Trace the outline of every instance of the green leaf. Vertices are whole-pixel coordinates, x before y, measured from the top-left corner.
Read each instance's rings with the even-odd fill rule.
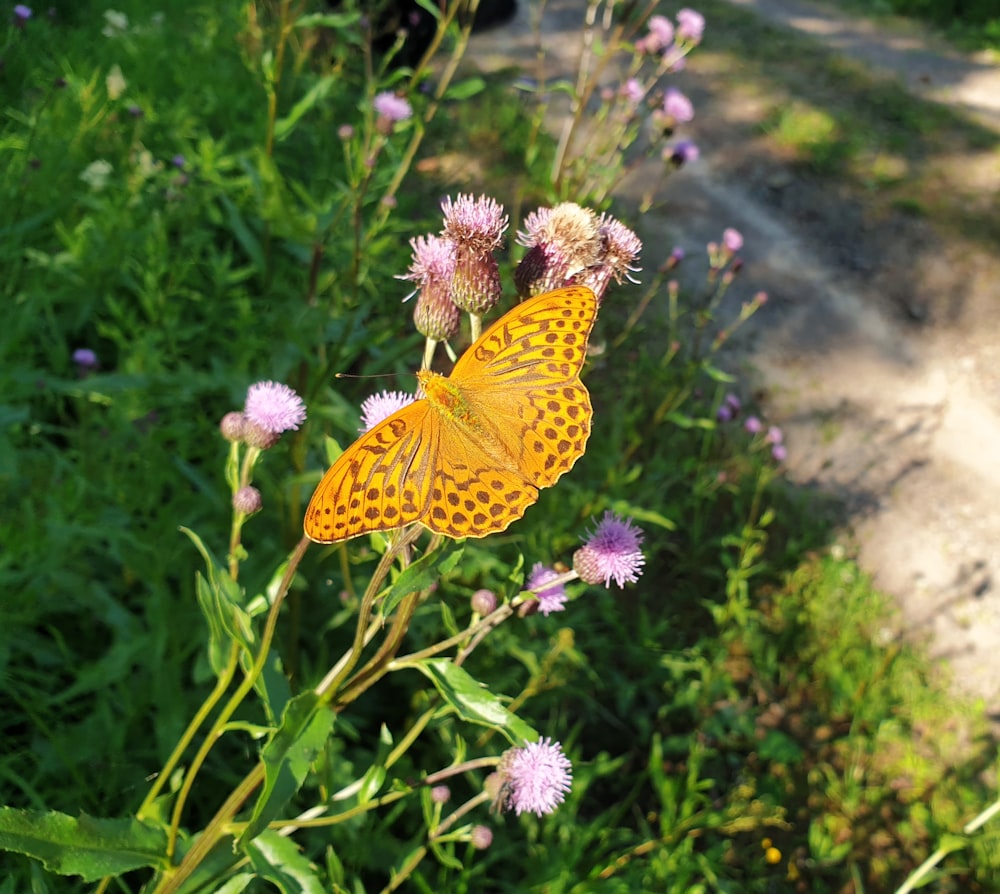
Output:
[[[444,97],[447,100],[466,100],[476,95],[486,88],[485,82],[482,78],[476,77],[471,77],[459,82],[452,84],[446,91]]]
[[[200,607],[209,627],[209,657],[212,668],[218,676],[227,664],[232,641],[239,643],[247,654],[251,652],[255,639],[250,619],[241,604],[243,594],[239,586],[229,575],[194,532],[181,526],[181,530],[190,538],[205,560],[208,577],[196,574],[196,593]]]
[[[393,742],[390,730],[383,724],[380,730],[378,750],[371,766],[362,777],[358,793],[358,804],[364,804],[371,800],[381,788],[387,775],[385,765],[388,757],[392,750]]]
[[[163,829],[131,819],[98,819],[83,815],[78,818],[51,811],[34,811],[0,807],[0,849],[26,855],[40,861],[48,871],[64,875],[78,875],[87,882],[145,867],[165,868],[168,862],[165,856],[167,838]]]
[[[360,21],[361,16],[360,12],[349,12],[337,14],[327,13],[318,13],[303,15],[295,21],[295,28],[325,27],[338,30],[346,29]]]
[[[464,720],[491,728],[503,734],[513,743],[537,740],[538,734],[533,728],[507,709],[497,697],[464,670],[448,659],[431,657],[414,665],[432,681],[441,696],[455,711]]]
[[[259,878],[272,883],[284,894],[325,894],[325,889],[317,874],[316,868],[300,851],[295,842],[273,830],[266,830],[247,845],[246,851]]]
[[[294,105],[288,115],[275,121],[274,135],[279,142],[287,138],[293,131],[298,121],[314,107],[329,95],[336,81],[335,76],[329,75],[319,79]]]
[[[461,557],[463,548],[461,544],[449,540],[438,549],[425,555],[408,566],[393,583],[383,602],[383,611],[387,616],[406,595],[429,587],[456,566]]]
[[[312,764],[333,729],[335,716],[325,705],[320,705],[318,696],[313,692],[304,692],[288,702],[281,724],[263,750],[262,756],[265,766],[265,782],[247,826],[238,839],[238,844],[242,845],[254,839],[275,818],[301,786]]]

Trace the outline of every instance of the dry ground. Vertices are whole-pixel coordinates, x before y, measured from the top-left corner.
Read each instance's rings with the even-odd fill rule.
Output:
[[[846,184],[808,175],[760,129],[777,87],[761,72],[705,42],[676,84],[694,98],[698,112],[689,132],[701,148],[701,160],[670,179],[651,210],[640,218],[621,213],[645,239],[644,263],[652,268],[678,243],[694,257],[728,225],[743,231],[747,266],[737,299],[764,288],[772,299],[751,324],[741,390],[761,396],[768,420],[784,427],[789,451],[788,474],[794,482],[835,494],[848,509],[844,537],[855,545],[860,564],[899,602],[901,634],[928,638],[932,655],[949,660],[960,688],[983,697],[990,713],[1000,714],[1000,326],[1000,253],[989,228],[976,227],[977,218],[1000,220],[1000,140],[979,140],[985,148],[938,152],[919,173],[925,198],[929,183],[959,223],[944,227],[931,215],[915,215]],[[977,125],[1000,134],[1000,69],[986,58],[953,54],[911,25],[878,25],[796,0],[729,0],[782,28],[792,28],[898,82],[913,93],[964,111]],[[525,0],[515,22],[474,38],[470,57],[485,71],[534,58]],[[574,71],[584,3],[579,0],[557,0],[548,6],[543,30],[551,71]],[[641,170],[620,192],[633,206],[651,170]]]

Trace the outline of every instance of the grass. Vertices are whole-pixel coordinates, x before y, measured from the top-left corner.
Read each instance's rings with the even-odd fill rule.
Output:
[[[406,129],[386,141],[370,166],[338,127],[369,133],[366,68],[337,26],[333,50],[296,30],[280,83],[271,69],[279,6],[188,2],[156,21],[137,2],[127,8],[129,28],[104,36],[100,11],[80,4],[67,19],[10,32],[5,57],[1,245],[8,325],[0,336],[3,432],[0,474],[7,511],[0,532],[0,717],[6,747],[0,761],[0,803],[11,808],[108,818],[133,816],[189,720],[220,677],[231,636],[263,636],[261,612],[299,532],[304,501],[326,463],[325,436],[350,441],[368,382],[332,379],[332,371],[411,373],[421,349],[399,309],[410,238],[435,227],[441,186],[488,191],[509,206],[531,211],[545,195],[550,145],[537,145],[523,103],[493,83],[472,102],[445,102],[393,204],[381,201],[405,159]],[[715,415],[730,380],[711,345],[712,295],[683,295],[675,315],[628,326],[629,294],[623,286],[603,308],[594,341],[607,347],[587,369],[596,421],[586,457],[509,532],[466,545],[459,562],[434,572],[435,593],[415,601],[405,652],[471,624],[468,597],[481,586],[512,597],[534,561],[569,563],[589,520],[612,508],[644,527],[647,568],[638,584],[623,591],[576,587],[567,613],[514,619],[496,628],[464,666],[477,685],[464,709],[488,692],[568,750],[575,781],[565,804],[547,818],[470,815],[494,830],[488,850],[428,836],[440,818],[426,788],[373,810],[370,798],[394,796],[431,771],[503,749],[501,724],[474,725],[419,674],[403,669],[340,710],[306,762],[286,814],[338,802],[359,810],[336,825],[296,830],[301,856],[275,835],[245,852],[257,875],[251,883],[220,849],[208,885],[292,890],[296,872],[304,890],[378,890],[405,870],[414,890],[679,891],[890,890],[989,800],[995,748],[981,714],[958,702],[917,652],[892,637],[890,606],[833,543],[834,506],[785,482],[765,440]],[[366,538],[344,548],[312,549],[299,569],[255,703],[245,703],[208,757],[182,817],[181,854],[253,764],[291,693],[307,693],[350,645],[365,583],[379,557]],[[195,584],[207,566],[177,527],[194,528],[218,557],[227,554],[231,512],[218,419],[240,405],[247,384],[266,377],[293,383],[308,401],[310,423],[265,454],[254,474],[266,508],[247,525],[238,551],[240,594]],[[849,179],[862,148],[842,145],[844,129],[879,105],[862,89],[856,105],[791,102],[775,120],[774,134],[829,175]],[[949,856],[939,890],[987,889],[998,869],[990,835],[979,835]],[[80,891],[80,883],[16,855],[0,890]],[[162,830],[193,762],[192,747],[145,818]],[[455,804],[478,796],[482,775],[470,771],[449,780]],[[902,104],[893,133],[935,131]],[[96,349],[102,367],[85,375],[71,361],[77,346]],[[140,891],[149,872],[123,873],[109,890]],[[0,846],[20,854],[10,816],[0,812]],[[324,101],[288,114],[332,70]],[[108,95],[107,74],[117,63],[128,85],[119,98]],[[213,615],[211,594],[233,614]],[[782,73],[778,51],[766,69]]]

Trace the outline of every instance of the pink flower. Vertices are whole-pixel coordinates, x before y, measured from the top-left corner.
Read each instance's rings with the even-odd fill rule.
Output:
[[[411,394],[394,391],[383,391],[365,398],[361,405],[362,423],[361,433],[365,433],[403,407],[413,402],[416,398]]]
[[[81,372],[85,373],[97,369],[99,362],[98,358],[95,352],[88,348],[79,348],[74,351],[72,357],[73,361],[77,366]]]
[[[765,442],[778,445],[783,443],[783,434],[780,428],[776,426],[771,426],[768,431],[765,437]]]
[[[723,233],[722,242],[724,246],[729,252],[734,254],[742,248],[743,244],[743,238],[741,233],[737,230],[733,228],[726,228]]]
[[[621,87],[619,91],[621,95],[625,97],[627,101],[635,105],[641,103],[645,95],[645,90],[636,78],[629,78]]]
[[[763,430],[763,423],[757,416],[748,416],[744,423],[744,428],[748,433],[757,434]]]
[[[455,336],[460,328],[460,311],[452,299],[451,295],[456,266],[457,247],[453,241],[447,237],[431,236],[411,238],[412,258],[409,273],[400,277],[417,283],[419,295],[414,315],[416,329],[427,338],[436,341],[445,341]]]
[[[22,4],[18,4],[14,6],[14,17],[13,22],[16,28],[23,28],[26,22],[32,17],[33,13],[31,8]]]
[[[599,218],[599,234],[601,238],[601,249],[598,261],[579,278],[579,282],[592,288],[600,303],[612,278],[619,284],[624,278],[632,282],[638,282],[630,275],[641,269],[633,264],[638,258],[643,245],[634,232],[616,219],[605,213]]]
[[[519,815],[524,812],[531,812],[539,816],[553,812],[571,788],[572,776],[572,765],[563,753],[560,744],[544,737],[537,742],[505,751],[498,767],[498,772],[503,781],[500,809],[512,809]]]
[[[664,150],[664,158],[674,164],[676,167],[680,167],[687,163],[695,162],[699,158],[700,152],[696,144],[689,140],[680,140],[677,144]]]
[[[460,194],[454,201],[449,197],[441,204],[445,217],[443,235],[456,245],[456,264],[451,286],[451,298],[461,310],[480,315],[492,309],[500,299],[502,291],[498,266],[492,252],[500,246],[509,221],[501,205],[491,198]]]
[[[574,554],[573,567],[581,579],[590,584],[602,583],[608,588],[613,578],[621,589],[626,582],[636,582],[646,560],[640,548],[644,535],[642,531],[631,524],[631,519],[622,519],[608,510],[601,521],[582,547]]]
[[[390,124],[409,119],[412,115],[412,108],[407,100],[389,91],[385,91],[376,95],[373,101],[373,108],[379,117]]]
[[[667,88],[664,99],[663,112],[677,123],[685,123],[691,121],[694,116],[693,104],[685,95],[675,88]]]
[[[244,414],[249,423],[257,428],[277,436],[285,431],[298,429],[306,417],[306,409],[301,399],[294,390],[283,384],[272,381],[265,381],[252,384],[248,390],[244,410]]]
[[[665,17],[661,15],[652,15],[648,21],[649,35],[654,39],[660,48],[665,48],[673,42],[674,36],[674,28],[672,23]]]
[[[496,609],[497,603],[496,595],[490,590],[486,589],[480,589],[473,593],[471,599],[471,607],[473,611],[482,616],[489,615]]]
[[[526,583],[526,589],[534,591],[538,602],[538,610],[547,617],[550,613],[564,610],[567,596],[564,586],[560,584],[553,587],[544,588],[545,584],[561,576],[557,572],[539,562],[534,564]]]
[[[778,462],[783,462],[787,457],[787,450],[783,444],[775,444],[772,448],[772,458]]]
[[[676,30],[676,35],[679,41],[688,42],[696,44],[700,42],[705,28],[705,20],[702,15],[688,8],[682,8],[676,15],[678,26]]]

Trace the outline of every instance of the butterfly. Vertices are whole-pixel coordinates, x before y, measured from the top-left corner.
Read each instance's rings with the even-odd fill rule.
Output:
[[[304,520],[305,535],[319,543],[335,543],[365,533],[388,530],[417,522],[433,532],[454,538],[481,537],[504,530],[538,499],[539,489],[553,485],[585,451],[592,417],[591,397],[579,378],[586,354],[587,342],[597,314],[597,299],[589,287],[571,286],[529,298],[496,321],[461,355],[449,377],[422,369],[417,375],[424,397],[398,410],[359,437],[329,468],[311,498]]]

